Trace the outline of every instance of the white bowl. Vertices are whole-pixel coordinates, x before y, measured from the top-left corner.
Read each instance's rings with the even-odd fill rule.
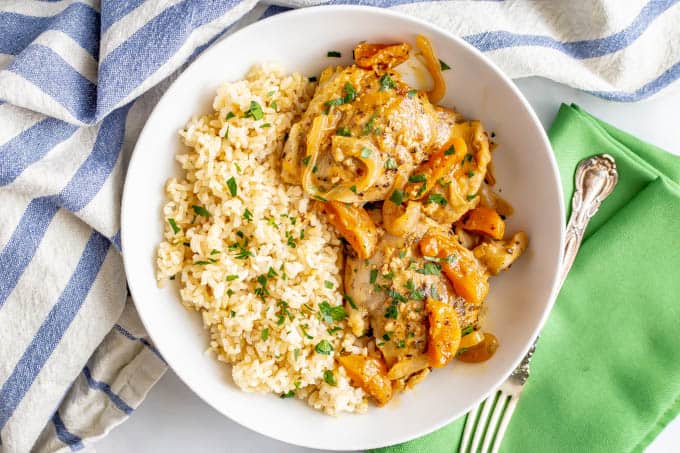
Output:
[[[479,52],[459,38],[424,22],[383,9],[352,6],[325,6],[286,12],[246,27],[206,51],[170,87],[153,112],[139,138],[127,173],[122,210],[122,243],[129,286],[142,321],[158,349],[179,377],[202,399],[229,418],[253,430],[279,440],[308,447],[342,450],[368,449],[402,442],[428,433],[461,416],[506,379],[528,349],[548,315],[557,291],[557,273],[563,242],[564,211],[560,181],[551,148],[538,119],[513,83]],[[500,147],[494,154],[496,176],[503,196],[513,204],[516,214],[508,221],[508,231],[525,230],[531,239],[528,251],[509,272],[492,279],[484,328],[496,334],[501,346],[492,360],[482,364],[457,363],[436,371],[413,390],[400,395],[385,408],[371,407],[366,414],[330,417],[317,412],[300,401],[240,391],[232,381],[229,367],[204,353],[209,345],[198,314],[182,308],[175,285],[158,290],[155,280],[155,251],[162,236],[163,220],[159,212],[164,202],[164,182],[179,169],[173,159],[180,147],[177,132],[193,114],[209,111],[217,87],[224,81],[241,79],[252,64],[267,61],[281,62],[288,71],[314,75],[331,63],[349,63],[353,46],[362,39],[371,42],[413,42],[416,34],[428,35],[441,58],[453,68],[444,72],[449,89],[443,105],[453,106],[469,118],[482,120],[488,131],[494,131]],[[328,50],[342,51],[342,60],[325,57]]]

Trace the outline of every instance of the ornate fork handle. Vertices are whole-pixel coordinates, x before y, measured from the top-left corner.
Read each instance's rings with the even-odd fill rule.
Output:
[[[589,158],[582,161],[577,168],[575,178],[575,190],[572,200],[572,213],[566,231],[562,265],[560,271],[559,287],[561,287],[574,261],[584,235],[587,224],[598,210],[603,200],[611,194],[618,181],[618,174],[614,160],[609,154],[601,154]]]
[[[482,452],[497,453],[525,383],[530,374],[529,365],[535,350],[536,342],[534,342],[521,362],[506,381],[482,403],[468,414],[462,439],[458,453],[478,452],[480,445]],[[605,153],[582,160],[577,168],[575,176],[575,190],[572,200],[572,212],[566,230],[565,246],[559,277],[559,286],[561,287],[574,261],[589,220],[594,216],[604,199],[611,194],[618,180],[618,175],[614,159]]]
[[[583,239],[586,228],[590,220],[597,212],[601,204],[613,191],[618,181],[618,174],[614,158],[607,154],[599,154],[586,159],[580,162],[575,172],[575,189],[572,199],[572,211],[566,230],[562,264],[560,268],[559,287],[561,287],[572,266]],[[534,353],[537,339],[532,345],[521,362],[508,379],[521,385],[525,383],[529,376],[529,364]]]

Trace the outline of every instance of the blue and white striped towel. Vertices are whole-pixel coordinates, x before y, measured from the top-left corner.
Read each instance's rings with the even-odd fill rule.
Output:
[[[67,0],[44,2],[29,0],[0,0],[0,451],[9,452],[76,450],[102,436],[132,413],[166,366],[148,339],[128,298],[120,253],[119,208],[122,185],[128,159],[143,122],[173,76],[205,48],[238,27],[285,9],[321,3],[313,0],[285,0],[278,6],[258,5],[256,0],[102,0]],[[603,0],[588,2],[365,0],[337,0],[330,3],[358,3],[391,8],[425,19],[461,36],[487,54],[512,77],[543,76],[615,101],[638,101],[680,82],[680,0]]]

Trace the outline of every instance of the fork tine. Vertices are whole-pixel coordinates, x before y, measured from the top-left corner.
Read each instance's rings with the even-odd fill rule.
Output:
[[[479,409],[480,405],[478,405],[468,413],[460,446],[459,453],[467,453],[473,432],[473,428],[476,420],[479,413]]]
[[[490,411],[497,395],[498,391],[496,391],[487,398],[484,403],[484,407],[482,409],[480,417],[475,430],[470,452],[472,453],[477,452],[480,446],[481,441],[482,441],[485,429],[484,429],[487,423]]]
[[[499,392],[500,394],[497,401],[492,413],[491,417],[486,433],[482,447],[482,452],[489,452],[490,444],[494,438],[494,434],[498,426],[499,420],[504,410],[506,403],[511,396],[507,393],[506,393],[501,389]]]
[[[498,452],[504,436],[506,430],[511,419],[513,413],[516,407],[519,396],[520,395],[514,396],[511,395],[505,411],[503,414],[501,422],[490,453],[496,453]]]

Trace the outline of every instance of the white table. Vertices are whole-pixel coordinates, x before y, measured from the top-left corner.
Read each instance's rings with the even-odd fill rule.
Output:
[[[282,443],[252,432],[229,420],[204,403],[185,386],[172,371],[168,371],[129,420],[115,430],[95,447],[99,453],[132,453],[156,451],[168,453],[191,452],[310,452],[315,451]],[[533,106],[545,127],[549,126],[556,114],[561,102],[578,104],[594,115],[620,128],[676,154],[680,154],[680,90],[670,93],[663,93],[660,97],[638,103],[628,104],[611,103],[543,79],[533,78],[518,81],[518,85]],[[649,453],[671,452],[680,450],[680,416],[660,435],[648,449]]]

